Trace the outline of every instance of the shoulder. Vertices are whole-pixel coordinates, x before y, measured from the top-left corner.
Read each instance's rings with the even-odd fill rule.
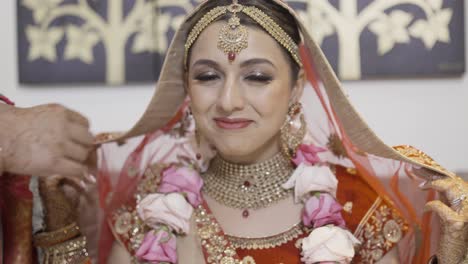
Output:
[[[162,171],[169,165],[162,163],[155,163],[146,169],[141,179],[139,179],[139,183],[133,197],[128,201],[117,209],[113,211],[107,219],[107,222],[114,236],[115,240],[133,256],[141,244],[145,235],[149,230],[148,228],[139,217],[136,208],[136,206],[141,199],[147,194],[156,192],[157,188],[158,188]]]
[[[346,220],[347,226],[354,235],[361,243],[355,258],[358,263],[373,263],[379,260],[396,245],[408,230],[408,224],[404,219],[399,211],[388,198],[378,193],[354,170],[347,169],[343,167],[336,167],[336,174],[339,181],[337,196],[338,201],[344,206],[343,218]]]

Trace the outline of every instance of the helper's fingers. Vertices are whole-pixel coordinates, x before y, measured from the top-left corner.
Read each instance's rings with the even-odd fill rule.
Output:
[[[433,189],[439,192],[445,192],[453,187],[455,183],[453,179],[451,178],[443,178],[445,179],[441,179],[427,182],[424,186],[425,190],[427,188],[429,188]]]
[[[432,211],[436,213],[443,221],[456,222],[464,222],[468,219],[463,219],[463,216],[460,215],[453,210],[445,204],[442,202],[438,200],[434,200],[427,203],[424,208],[425,211]]]
[[[49,176],[45,177],[42,177],[41,180],[42,183],[45,187],[55,189],[59,186],[61,182],[64,178],[63,176],[56,174],[54,175]]]
[[[83,146],[75,143],[73,142],[65,142],[63,145],[64,156],[67,158],[77,162],[82,163],[87,160],[89,153],[90,149]]]
[[[79,124],[73,123],[72,123],[68,125],[68,127],[69,137],[75,142],[82,145],[87,146],[93,146],[94,142],[94,136],[90,133],[89,128]]]
[[[64,177],[69,178],[77,179],[79,181],[78,182],[83,180],[85,172],[86,174],[87,172],[87,167],[81,163],[68,159],[64,158],[59,160],[55,166],[55,170],[57,174],[63,175]]]
[[[69,120],[75,123],[80,124],[86,127],[87,128],[89,128],[90,125],[88,119],[79,113],[75,111],[68,109],[67,108],[67,112],[66,112],[68,120]]]

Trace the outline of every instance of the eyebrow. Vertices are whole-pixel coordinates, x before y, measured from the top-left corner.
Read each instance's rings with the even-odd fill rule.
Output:
[[[218,62],[217,64],[215,61],[207,59],[202,59],[198,60],[191,66],[194,67],[198,65],[205,65],[215,68],[219,68]]]
[[[242,62],[240,66],[243,67],[249,66],[255,64],[268,64],[272,66],[272,67],[276,69],[276,67],[270,60],[261,58],[255,58]]]
[[[240,67],[246,67],[255,64],[268,64],[275,68],[276,70],[276,67],[270,60],[261,58],[252,58],[254,59],[250,59],[241,63]],[[215,68],[219,68],[219,64],[216,62],[212,60],[206,59],[202,59],[198,60],[191,66],[194,67],[198,65],[204,65],[209,66]]]

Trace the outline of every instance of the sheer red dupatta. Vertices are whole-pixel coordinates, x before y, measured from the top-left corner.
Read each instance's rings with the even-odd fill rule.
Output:
[[[417,171],[420,167],[411,163],[399,160],[390,159],[367,153],[361,150],[353,143],[336,112],[333,104],[329,100],[326,90],[318,72],[312,56],[308,47],[302,44],[300,51],[306,74],[307,80],[324,109],[324,113],[332,133],[339,134],[348,156],[361,176],[376,192],[392,201],[393,205],[402,213],[406,221],[412,224],[407,235],[399,244],[399,255],[401,263],[426,263],[431,253],[431,246],[432,218],[432,213],[423,213],[421,209],[429,201],[434,199],[436,195],[434,191],[423,192],[418,186],[424,179],[417,176]],[[303,97],[303,104],[307,106],[307,100]],[[313,115],[317,113],[308,113]]]

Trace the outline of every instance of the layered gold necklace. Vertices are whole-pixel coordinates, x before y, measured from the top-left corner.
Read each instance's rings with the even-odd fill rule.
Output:
[[[286,190],[280,186],[289,179],[294,170],[292,163],[279,152],[272,158],[266,161],[256,164],[250,165],[243,165],[231,163],[218,156],[213,159],[207,172],[203,175],[204,181],[203,191],[210,197],[220,203],[229,207],[240,209],[244,209],[244,217],[248,217],[248,211],[245,209],[257,209],[264,208],[272,204],[288,197],[292,190]]]

